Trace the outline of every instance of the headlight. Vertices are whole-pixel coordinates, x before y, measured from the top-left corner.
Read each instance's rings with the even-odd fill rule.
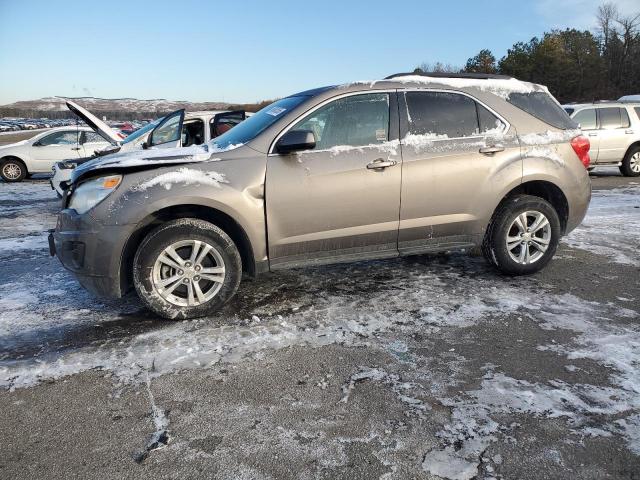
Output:
[[[111,175],[92,179],[80,184],[72,194],[71,199],[69,204],[69,208],[74,209],[79,214],[83,214],[95,206],[104,199],[117,188],[121,181],[122,175]]]

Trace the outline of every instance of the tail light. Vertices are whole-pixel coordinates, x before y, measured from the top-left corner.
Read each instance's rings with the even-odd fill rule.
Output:
[[[585,168],[589,168],[590,164],[590,155],[589,157],[590,141],[586,136],[580,135],[571,139],[571,145],[578,157],[585,167]]]

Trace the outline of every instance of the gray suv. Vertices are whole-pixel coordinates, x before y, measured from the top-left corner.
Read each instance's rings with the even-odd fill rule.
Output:
[[[575,228],[584,217],[590,200],[589,142],[545,87],[500,76],[463,74],[457,76],[398,74],[382,80],[313,89],[278,100],[208,144],[180,149],[144,150],[101,157],[76,168],[54,231],[50,236],[50,249],[89,291],[117,299],[133,288],[149,309],[166,318],[190,318],[211,314],[234,295],[242,277],[285,268],[481,247],[488,262],[507,275],[529,274],[540,270],[551,260],[561,236]],[[178,112],[150,134],[151,142],[176,142],[182,130],[183,114]]]
[[[564,108],[579,125],[583,131],[589,138],[591,146],[590,153],[592,161],[591,169],[600,166],[614,165],[619,167],[621,173],[626,176],[640,176],[640,102],[596,102],[598,103],[565,105]]]

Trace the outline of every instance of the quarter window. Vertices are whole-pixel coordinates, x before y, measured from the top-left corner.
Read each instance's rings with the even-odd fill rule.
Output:
[[[469,97],[460,94],[441,92],[407,92],[405,95],[410,133],[418,135],[431,135],[446,136],[446,138],[455,138],[473,136],[498,130],[502,131],[507,126],[487,109]]]
[[[634,109],[636,114],[639,120],[640,118],[640,107],[635,107]]]
[[[316,145],[315,150],[323,150],[338,146],[351,146],[356,147],[382,143],[389,139],[389,98],[387,93],[370,94],[354,95],[336,100],[320,108],[296,124],[291,130],[311,130],[316,138]]]
[[[611,107],[613,108],[602,108],[598,109],[600,118],[600,129],[609,129],[626,128],[630,126],[628,114],[625,109]]]
[[[52,145],[73,145],[77,143],[78,139],[78,131],[63,131],[51,134],[43,138],[38,143],[45,146]]]
[[[573,118],[574,121],[578,123],[583,130],[592,130],[597,128],[596,113],[595,109],[585,109],[577,112]]]

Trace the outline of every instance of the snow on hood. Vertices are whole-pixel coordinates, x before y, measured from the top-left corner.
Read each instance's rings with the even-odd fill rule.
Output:
[[[201,184],[213,186],[217,188],[221,187],[220,183],[229,183],[226,179],[224,175],[216,172],[204,172],[184,167],[177,170],[161,174],[135,187],[134,190],[140,191],[144,191],[151,187],[158,185],[162,185],[165,189],[170,190],[173,184],[178,184],[188,185],[197,184]]]
[[[201,145],[182,148],[155,149],[139,150],[117,153],[100,157],[80,165],[73,171],[72,181],[76,181],[81,176],[90,171],[111,168],[128,168],[142,166],[160,166],[208,161],[216,161],[220,159],[212,157],[215,154],[230,151],[240,147],[243,144],[233,144],[223,148],[218,147],[215,142],[211,142]]]

